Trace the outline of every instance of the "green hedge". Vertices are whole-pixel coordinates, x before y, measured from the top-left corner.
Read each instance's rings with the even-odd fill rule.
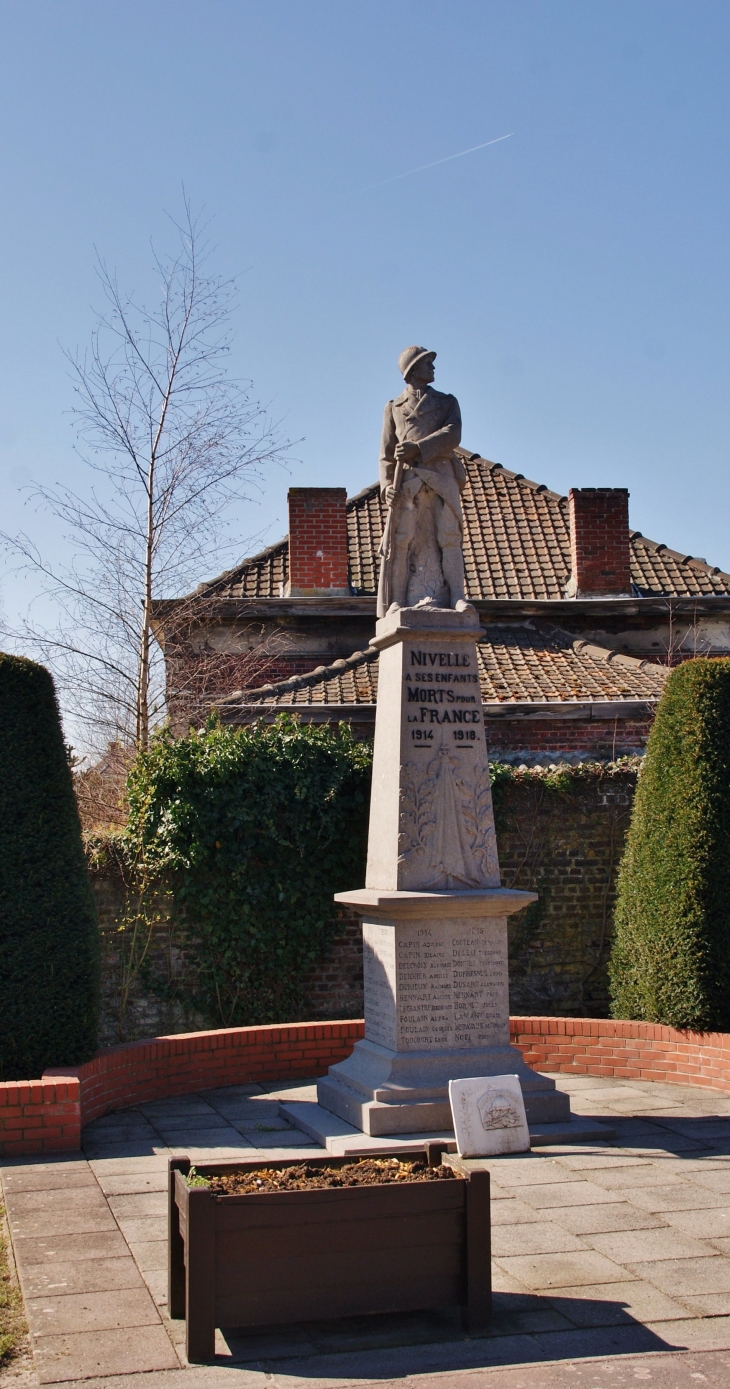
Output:
[[[730,660],[695,659],[671,672],[656,714],[636,792],[632,820],[619,875],[614,942],[610,966],[612,1016],[657,1022],[680,1028],[730,1030]]]
[[[348,725],[319,726],[280,716],[274,724],[231,729],[214,723],[179,740],[165,734],[135,761],[128,783],[129,820],[124,838],[134,866],[140,901],[148,900],[152,917],[155,894],[167,883],[183,948],[194,969],[195,993],[185,997],[218,1027],[292,1020],[300,1011],[305,971],[325,954],[338,920],[332,893],[361,886],[364,880],[371,754],[369,745],[356,742]]]
[[[79,821],[52,678],[46,669],[26,660],[0,653],[0,1079],[37,1078],[47,1066],[77,1064],[92,1055],[96,1047],[98,1020],[98,940],[95,908],[84,856]]]

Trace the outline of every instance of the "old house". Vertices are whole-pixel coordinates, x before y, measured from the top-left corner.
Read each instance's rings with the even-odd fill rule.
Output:
[[[566,498],[478,455],[459,450],[468,476],[464,498],[467,588],[481,620],[480,669],[487,727],[492,755],[522,765],[609,759],[642,750],[668,667],[690,655],[730,655],[730,576],[701,559],[678,553],[630,528],[626,489],[574,488]],[[183,597],[154,604],[155,631],[166,658],[168,703],[175,727],[183,728],[215,703],[227,722],[243,722],[289,710],[307,720],[349,720],[362,736],[373,732],[379,659],[369,643],[374,630],[379,546],[385,515],[377,483],[349,499],[341,488],[294,488],[289,493],[289,536]]]

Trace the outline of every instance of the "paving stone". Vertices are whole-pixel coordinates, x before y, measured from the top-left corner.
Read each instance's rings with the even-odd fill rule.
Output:
[[[254,1095],[264,1093],[261,1086],[256,1084],[237,1085],[201,1090],[197,1092],[199,1098],[213,1104],[219,1099],[231,1101],[238,1099],[244,1099]]]
[[[560,1159],[560,1165],[568,1170],[582,1173],[586,1168],[591,1171],[615,1168],[635,1167],[643,1165],[647,1162],[647,1158],[621,1154],[617,1154],[610,1149],[587,1154],[568,1155]]]
[[[284,1120],[278,1119],[273,1115],[264,1119],[254,1116],[241,1116],[231,1113],[229,1117],[229,1121],[232,1127],[236,1128],[238,1132],[244,1133],[251,1132],[259,1135],[263,1133],[283,1133],[295,1131]]]
[[[66,1192],[76,1189],[96,1187],[96,1180],[87,1163],[83,1162],[65,1169],[61,1164],[50,1171],[37,1169],[33,1167],[6,1170],[3,1174],[3,1184],[6,1194],[25,1192],[57,1191],[61,1189]]]
[[[553,1160],[530,1155],[516,1155],[511,1159],[495,1159],[489,1161],[489,1170],[500,1185],[504,1187],[543,1185],[551,1183],[577,1181],[581,1180],[578,1174],[573,1174],[562,1168]]]
[[[580,1180],[573,1183],[550,1182],[544,1185],[527,1187],[520,1191],[520,1199],[539,1209],[548,1209],[554,1207],[561,1207],[575,1204],[579,1206],[614,1203],[616,1198],[595,1184],[584,1180]]]
[[[137,1133],[144,1138],[150,1130],[150,1124],[144,1114],[137,1114],[135,1110],[118,1110],[116,1114],[106,1114],[98,1120],[91,1120],[85,1126],[85,1132],[97,1138],[103,1133],[126,1133],[126,1135],[133,1135]]]
[[[710,1293],[722,1293],[730,1291],[730,1260],[718,1255],[699,1258],[634,1262],[629,1266],[634,1276],[650,1281],[670,1296],[682,1298],[687,1295]]]
[[[597,1233],[584,1237],[592,1246],[608,1257],[622,1263],[671,1259],[711,1257],[714,1252],[698,1240],[673,1228],[626,1231],[621,1233]]]
[[[647,1164],[628,1168],[610,1169],[602,1169],[593,1173],[594,1181],[608,1190],[633,1190],[643,1187],[676,1184],[679,1189],[682,1184],[679,1178],[662,1170],[653,1164]]]
[[[60,1166],[65,1166],[70,1172],[75,1168],[82,1169],[86,1167],[86,1162],[83,1156],[77,1151],[66,1153],[58,1153],[45,1160],[41,1160],[35,1156],[7,1157],[0,1157],[0,1171],[3,1175],[9,1171],[31,1170],[38,1172],[53,1172]]]
[[[131,1337],[127,1329],[39,1337],[34,1347],[34,1358],[41,1383],[70,1382],[105,1376],[113,1376],[179,1368],[180,1362],[162,1324],[137,1327]]]
[[[730,1316],[673,1322],[671,1326],[671,1336],[674,1343],[683,1348],[701,1350],[730,1349]],[[661,1323],[647,1323],[646,1331],[661,1335],[665,1329]],[[696,1374],[690,1374],[695,1389]]]
[[[513,1188],[506,1189],[499,1185],[492,1176],[490,1184],[490,1195],[492,1204],[506,1200],[518,1199]]]
[[[491,1221],[492,1227],[508,1224],[530,1223],[541,1220],[540,1213],[533,1207],[519,1200],[504,1193],[506,1199],[493,1199],[491,1205]]]
[[[143,1282],[140,1278],[137,1286],[104,1291],[80,1293],[26,1299],[25,1306],[33,1338],[57,1334],[67,1334],[125,1327],[132,1329],[142,1326],[158,1324],[159,1318],[156,1306]]]
[[[279,1120],[279,1101],[266,1096],[260,1099],[252,1100],[220,1100],[215,1103],[215,1111],[220,1114],[231,1115],[239,1119],[247,1119],[253,1122],[265,1122]]]
[[[693,1174],[692,1180],[703,1188],[711,1191],[726,1194],[730,1193],[730,1168],[720,1171],[697,1172]]]
[[[169,1156],[169,1149],[162,1139],[156,1136],[153,1140],[141,1142],[99,1143],[82,1139],[85,1155],[92,1166],[96,1161],[131,1159],[158,1156]]]
[[[500,1292],[532,1296],[535,1296],[513,1275],[509,1273],[500,1263],[492,1262],[492,1293]]]
[[[504,1256],[566,1252],[584,1249],[585,1245],[573,1235],[552,1222],[543,1221],[531,1223],[500,1225],[492,1228],[492,1253],[494,1258],[500,1258]]]
[[[730,1315],[730,1292],[714,1293],[687,1295],[682,1296],[682,1303],[697,1316],[707,1316],[712,1317]]]
[[[283,1085],[277,1082],[265,1083],[261,1086],[262,1092],[281,1100],[288,1099],[316,1098],[318,1076],[308,1078],[304,1078],[300,1081]]]
[[[715,1245],[723,1243],[723,1232],[730,1236],[730,1209],[704,1209],[693,1211],[665,1212],[663,1218],[673,1227],[699,1239],[711,1239]]]
[[[685,1153],[679,1156],[661,1155],[652,1156],[652,1162],[671,1175],[690,1176],[693,1180],[696,1173],[716,1170],[725,1171],[729,1170],[727,1159],[710,1156],[691,1157]]]
[[[139,1106],[139,1112],[153,1123],[157,1119],[171,1116],[196,1114],[205,1115],[210,1115],[214,1112],[211,1104],[200,1095],[191,1095],[147,1102]]]
[[[626,1270],[592,1249],[584,1252],[508,1257],[498,1260],[504,1268],[529,1288],[538,1289],[626,1281],[627,1275]],[[628,1274],[629,1278],[642,1275]]]
[[[168,1210],[168,1195],[167,1190],[131,1194],[109,1195],[109,1206],[116,1219],[120,1221],[132,1218],[141,1218],[149,1216],[167,1216]]]
[[[696,1141],[665,1129],[664,1135],[657,1131],[646,1136],[643,1143],[640,1137],[636,1137],[634,1143],[624,1143],[618,1148],[618,1152],[631,1156],[646,1157],[650,1158],[675,1155],[680,1155],[690,1161],[696,1153],[709,1153],[713,1151],[708,1144]]]
[[[13,1242],[16,1259],[23,1268],[47,1262],[71,1262],[125,1256],[129,1252],[125,1239],[113,1221],[113,1231],[87,1232],[83,1234],[59,1234],[30,1238],[14,1238]]]
[[[102,1291],[120,1288],[132,1288],[141,1286],[142,1276],[133,1258],[128,1252],[124,1257],[110,1258],[100,1258],[55,1263],[51,1262],[27,1266],[23,1270],[23,1291],[26,1297],[63,1296],[70,1294]]]
[[[99,1180],[114,1175],[122,1176],[124,1175],[137,1177],[141,1173],[168,1172],[169,1153],[165,1150],[158,1153],[149,1153],[135,1157],[122,1157],[114,1156],[88,1160],[88,1165]]]
[[[569,1329],[572,1323],[555,1308],[547,1304],[545,1299],[527,1296],[525,1300],[538,1305],[523,1308],[514,1305],[516,1299],[509,1297],[503,1305],[501,1294],[495,1294],[493,1300],[491,1334],[499,1337],[517,1334],[530,1334]]]
[[[167,1140],[170,1135],[177,1135],[189,1131],[196,1132],[205,1132],[222,1129],[227,1130],[230,1126],[225,1117],[208,1108],[206,1114],[196,1113],[188,1115],[179,1113],[163,1118],[157,1117],[154,1122],[154,1129],[159,1135]]]
[[[621,1198],[650,1212],[661,1213],[726,1207],[727,1203],[723,1194],[709,1192],[688,1183],[675,1182],[671,1185],[662,1185],[654,1187],[634,1188],[626,1188],[620,1192]]]
[[[260,1157],[262,1164],[268,1161],[285,1160],[291,1158],[291,1147],[276,1146],[263,1148],[246,1154],[247,1157],[256,1156]],[[322,1157],[322,1148],[314,1145],[308,1140],[309,1146],[301,1148],[297,1147],[297,1158],[305,1159],[309,1157]]]
[[[563,1315],[580,1327],[622,1324],[632,1320],[641,1322],[685,1319],[687,1314],[687,1309],[647,1282],[637,1280],[609,1284],[585,1285],[561,1289],[560,1294],[551,1294],[549,1300]]]
[[[134,1259],[143,1275],[162,1269],[167,1270],[168,1254],[168,1247],[167,1238],[158,1240],[141,1240],[133,1241],[130,1246]]]
[[[155,1304],[159,1308],[165,1308],[168,1304],[168,1277],[167,1268],[162,1269],[148,1270],[144,1276],[144,1281]]]
[[[247,1129],[242,1131],[248,1142],[256,1148],[263,1149],[269,1148],[273,1144],[280,1149],[311,1147],[311,1137],[298,1130],[285,1130],[273,1132],[269,1129],[259,1130],[251,1130]]]
[[[166,1166],[152,1172],[146,1171],[131,1175],[119,1174],[107,1174],[103,1172],[98,1174],[98,1183],[106,1197],[139,1194],[150,1192],[168,1192],[168,1171]]]
[[[22,1238],[27,1239],[55,1235],[85,1234],[99,1232],[114,1231],[116,1227],[114,1219],[106,1205],[100,1206],[96,1203],[88,1209],[69,1209],[57,1202],[54,1210],[33,1210],[10,1216],[10,1226],[14,1240]]]
[[[582,1235],[654,1228],[660,1228],[663,1224],[661,1219],[625,1201],[584,1206],[578,1205],[568,1207],[550,1208],[550,1219],[576,1235]],[[494,1225],[494,1213],[491,1221]]]
[[[165,1142],[171,1151],[194,1147],[199,1149],[216,1148],[237,1149],[252,1146],[231,1126],[226,1124],[207,1129],[167,1130],[164,1135]]]
[[[95,1180],[92,1185],[71,1188],[67,1191],[63,1188],[32,1190],[7,1190],[6,1201],[11,1215],[21,1218],[35,1213],[57,1212],[61,1200],[65,1210],[70,1212],[93,1211],[105,1211],[106,1201]],[[59,1189],[63,1194],[59,1196]]]
[[[125,1240],[133,1245],[139,1242],[146,1242],[159,1240],[167,1237],[167,1217],[142,1217],[120,1219],[118,1223]]]

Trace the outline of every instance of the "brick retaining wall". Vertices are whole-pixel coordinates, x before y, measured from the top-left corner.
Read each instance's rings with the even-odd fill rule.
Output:
[[[41,1079],[0,1083],[0,1155],[7,1157],[78,1150],[83,1125],[100,1115],[150,1100],[189,1093],[200,1088],[267,1081],[299,1079],[324,1074],[329,1066],[347,1057],[364,1029],[362,1019],[227,1029],[161,1037],[108,1049],[80,1067],[48,1070]],[[536,1070],[699,1085],[730,1093],[730,1034],[696,1034],[649,1023],[576,1018],[512,1017],[510,1041],[519,1046],[528,1065]]]
[[[0,1083],[0,1155],[11,1156],[79,1149],[81,1128],[97,1116],[151,1100],[185,1094],[203,1088],[268,1081],[301,1079],[326,1073],[329,1066],[346,1058],[364,1029],[361,1019],[321,1023],[301,1023],[203,1031],[134,1042],[105,1050],[81,1066],[48,1069],[40,1080]]]

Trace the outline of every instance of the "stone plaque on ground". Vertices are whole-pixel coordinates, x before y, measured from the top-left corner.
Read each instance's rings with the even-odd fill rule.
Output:
[[[459,1156],[466,1158],[489,1156],[527,1151],[530,1147],[530,1139],[520,1081],[517,1075],[496,1076],[453,1080],[449,1082],[449,1096]]]

